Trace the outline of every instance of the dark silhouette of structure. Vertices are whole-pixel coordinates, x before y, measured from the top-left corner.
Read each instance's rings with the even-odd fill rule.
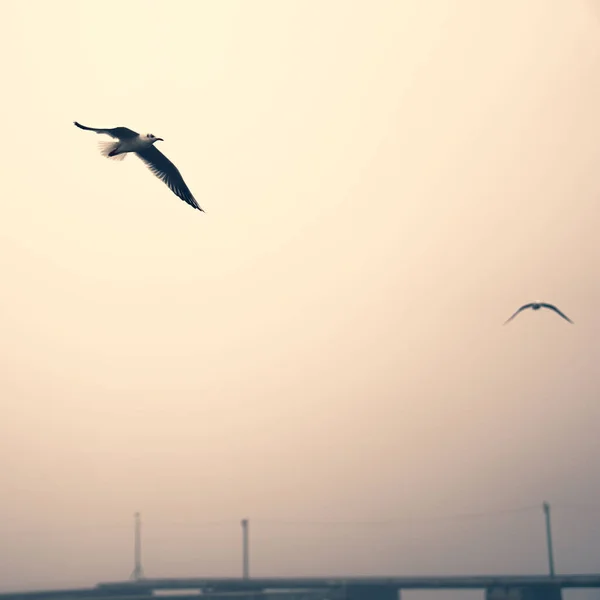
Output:
[[[562,600],[562,589],[600,589],[600,574],[556,575],[554,564],[550,511],[550,503],[544,502],[542,506],[545,518],[549,575],[506,576],[352,577],[302,577],[250,578],[249,567],[249,519],[242,519],[242,578],[202,578],[148,579],[144,576],[141,558],[141,521],[139,512],[134,514],[134,568],[129,581],[104,583],[86,589],[39,591],[0,594],[0,600],[148,600],[159,591],[162,600],[181,600],[181,591],[186,590],[202,600],[399,600],[402,590],[479,589],[485,591],[485,600]]]
[[[155,592],[160,591],[161,600],[181,600],[181,590],[195,590],[200,600],[232,600],[232,597],[241,600],[317,598],[331,600],[398,600],[402,590],[480,589],[485,591],[485,600],[562,600],[562,589],[600,589],[600,574],[580,575],[556,575],[502,576],[387,577],[334,577],[226,578],[145,579],[134,581],[103,583],[87,589],[40,591],[0,594],[0,600],[150,600]]]

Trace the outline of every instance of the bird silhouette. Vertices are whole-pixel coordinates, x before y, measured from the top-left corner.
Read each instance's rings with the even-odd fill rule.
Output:
[[[563,318],[572,324],[574,322],[569,318],[555,306],[551,304],[540,302],[535,302],[524,305],[517,310],[504,324],[506,324],[513,319],[522,311],[529,308],[533,310],[538,310],[543,307],[554,311]]]
[[[103,141],[99,143],[101,152],[105,157],[116,160],[123,160],[127,153],[134,153],[144,162],[151,172],[164,182],[178,197],[194,208],[204,213],[204,211],[197,202],[183,179],[182,175],[172,162],[153,145],[158,141],[165,140],[150,133],[140,134],[125,127],[119,127],[107,129],[88,127],[74,121],[74,123],[78,128],[108,135],[118,141]]]

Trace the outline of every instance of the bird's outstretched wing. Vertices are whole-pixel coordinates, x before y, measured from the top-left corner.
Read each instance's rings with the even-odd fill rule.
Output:
[[[93,131],[99,134],[105,134],[117,139],[121,140],[134,138],[138,136],[138,133],[132,130],[125,127],[118,127],[110,129],[103,129],[84,126],[74,120],[74,124],[79,128],[85,130]]]
[[[522,311],[533,306],[533,303],[529,303],[529,304],[524,305],[517,310],[510,318],[505,321],[504,325],[506,324],[513,319]]]
[[[541,303],[541,306],[545,307],[554,311],[566,320],[571,323],[573,323],[574,322],[570,319],[555,306],[547,303]]]
[[[194,208],[204,212],[195,199],[182,177],[179,171],[171,161],[155,147],[153,145],[147,149],[136,153],[152,172],[160,179],[180,198]]]

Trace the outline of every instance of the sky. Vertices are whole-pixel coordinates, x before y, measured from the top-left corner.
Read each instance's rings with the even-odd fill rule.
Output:
[[[240,575],[242,517],[251,520],[251,574],[258,576],[546,573],[543,501],[551,503],[557,572],[579,573],[600,571],[600,373],[600,277],[600,173],[600,7],[591,0],[356,0],[126,0],[31,0],[26,3],[3,1],[0,34],[2,101],[0,268],[2,275],[0,369],[0,579],[2,590],[72,587],[127,579],[132,569],[132,513],[142,512],[145,573],[154,577]],[[164,138],[157,146],[177,165],[205,214],[182,202],[133,155],[120,162],[106,160],[98,151],[100,136],[73,127],[74,120],[93,127],[124,126]],[[553,302],[575,322],[573,326],[549,311],[525,312],[507,326],[502,324],[518,307],[534,300]],[[461,600],[482,595],[406,593],[408,600]],[[580,593],[564,596],[586,600],[600,595]]]

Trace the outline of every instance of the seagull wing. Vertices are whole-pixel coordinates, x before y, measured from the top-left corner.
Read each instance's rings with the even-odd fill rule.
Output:
[[[204,212],[195,199],[192,194],[179,171],[171,161],[155,147],[152,146],[147,149],[136,153],[151,171],[154,174],[160,179],[180,198],[194,208]]]
[[[118,127],[110,129],[103,129],[84,126],[74,120],[74,124],[79,128],[85,130],[93,131],[99,134],[105,134],[117,139],[123,140],[127,139],[131,139],[137,137],[138,133],[132,130],[125,127]]]
[[[541,303],[541,306],[545,307],[554,311],[566,320],[571,323],[573,323],[574,322],[570,319],[556,307],[553,305],[546,303]]]
[[[524,305],[517,310],[510,318],[506,320],[504,324],[506,324],[513,319],[522,311],[533,306],[533,303],[529,303],[529,304]]]

